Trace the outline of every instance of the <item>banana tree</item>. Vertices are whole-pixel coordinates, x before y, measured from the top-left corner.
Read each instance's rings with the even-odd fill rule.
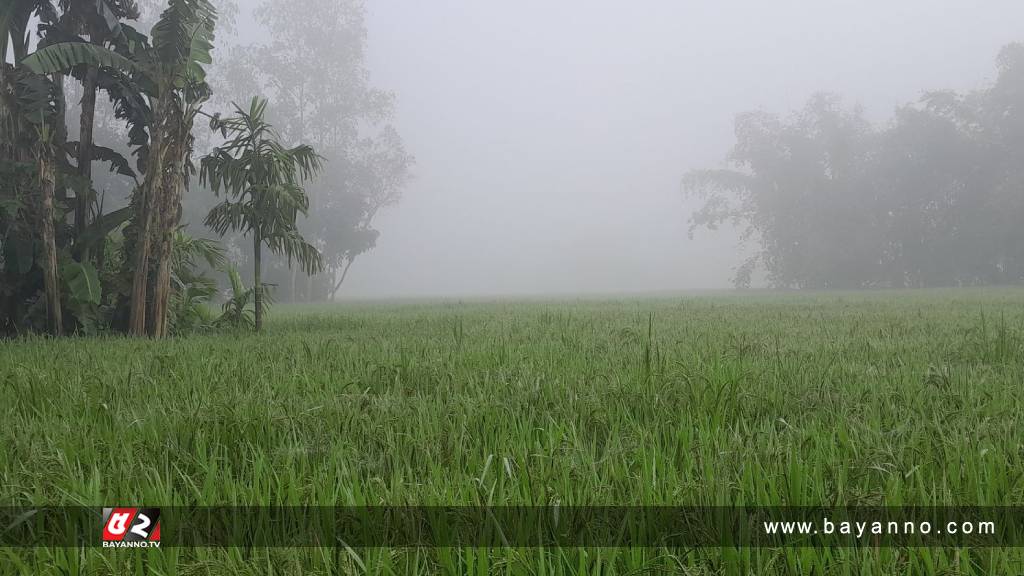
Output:
[[[56,168],[56,152],[53,139],[56,112],[54,82],[46,76],[32,73],[20,65],[26,57],[30,42],[29,23],[34,17],[44,24],[56,21],[57,14],[50,2],[41,0],[8,0],[0,8],[0,73],[0,159],[3,169],[0,202],[4,207],[0,216],[0,246],[4,253],[4,281],[8,283],[8,277],[17,276],[24,280],[35,266],[41,269],[48,327],[53,335],[61,334],[63,327],[55,229],[55,189],[58,176]],[[41,247],[42,261],[35,262],[33,246],[37,241]],[[5,60],[9,51],[14,57],[13,65],[8,65]],[[8,303],[17,306],[17,298],[11,298]],[[35,292],[37,287],[29,285],[28,292]],[[14,275],[6,268],[16,268]],[[6,310],[1,316],[9,316]]]
[[[210,95],[203,66],[211,63],[217,12],[209,0],[172,0],[151,31],[152,41],[125,24],[121,26],[126,42],[116,50],[86,42],[61,42],[44,47],[25,59],[25,65],[40,74],[61,73],[83,65],[110,70],[120,92],[115,107],[117,114],[131,123],[130,137],[137,145],[144,176],[131,199],[134,213],[126,234],[128,252],[126,262],[131,262],[131,289],[128,299],[129,312],[128,331],[134,335],[166,336],[172,248],[191,162],[192,140],[191,131],[195,118]],[[147,303],[151,293],[153,324],[147,327]],[[150,269],[155,269],[153,285],[150,292]]]
[[[113,46],[122,44],[128,40],[121,31],[121,19],[138,19],[139,11],[135,0],[59,0],[62,15],[55,25],[41,27],[46,35],[41,45],[62,42],[87,42],[79,35],[87,35],[89,43],[99,46]],[[109,83],[108,72],[99,66],[85,64],[70,71],[82,84],[79,121],[79,141],[75,149],[79,179],[83,184],[91,183],[94,154],[94,130],[97,94],[98,90]],[[74,228],[75,236],[81,235],[89,225],[93,200],[92,186],[82,184],[76,191],[76,203],[74,211]],[[76,257],[84,261],[90,260],[88,250],[81,244],[75,243],[74,250]]]
[[[309,200],[301,184],[322,170],[322,159],[308,144],[286,149],[273,128],[265,119],[267,101],[254,97],[247,112],[235,104],[236,114],[227,118],[214,117],[211,127],[222,132],[227,141],[201,160],[201,178],[218,196],[223,192],[227,199],[211,210],[206,219],[206,225],[222,236],[229,231],[239,231],[252,236],[254,255],[254,295],[256,332],[262,329],[264,287],[261,278],[261,251],[264,244],[273,252],[286,255],[290,262],[294,259],[305,272],[312,274],[322,270],[323,262],[320,252],[304,240],[297,228],[297,216],[308,211]]]

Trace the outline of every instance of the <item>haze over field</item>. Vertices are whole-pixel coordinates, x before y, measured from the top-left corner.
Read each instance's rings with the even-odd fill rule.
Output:
[[[124,323],[140,333],[148,313],[159,332],[169,331],[172,301],[191,311],[233,295],[268,293],[277,302],[312,302],[352,298],[653,293],[736,287],[819,290],[1011,285],[1024,280],[1024,6],[1007,1],[937,7],[931,2],[647,2],[626,8],[614,2],[404,2],[396,0],[103,0],[67,4],[17,2],[5,27],[0,94],[0,210],[0,277],[10,288],[0,294],[0,324],[10,331],[43,322],[40,306],[22,315],[20,308],[73,293],[77,327]],[[267,171],[282,183],[255,185],[264,175],[244,150],[263,137],[241,135],[257,125],[283,149],[300,150],[299,173]],[[165,32],[201,29],[200,50],[182,51]],[[151,90],[167,85],[181,104],[172,123],[154,120],[168,96]],[[161,162],[149,164],[150,146],[165,147]],[[154,54],[191,60],[150,65]]]
[[[679,182],[686,170],[718,165],[734,141],[733,123],[737,112],[759,109],[787,115],[818,91],[839,93],[848,104],[861,103],[872,121],[885,121],[897,105],[914,101],[930,89],[970,90],[995,78],[994,58],[1002,45],[1024,39],[1024,4],[1008,0],[979,3],[850,1],[706,2],[651,1],[627,6],[614,2],[494,2],[374,0],[368,3],[369,63],[374,83],[398,96],[396,124],[418,164],[401,203],[377,218],[381,235],[376,249],[356,263],[342,296],[428,295],[637,291],[728,287],[733,268],[743,260],[734,234],[697,232],[694,240],[687,240],[688,217],[697,202],[683,200]]]

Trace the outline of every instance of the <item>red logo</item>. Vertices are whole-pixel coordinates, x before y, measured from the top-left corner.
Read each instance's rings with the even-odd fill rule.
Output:
[[[102,539],[103,547],[134,548],[160,547],[160,508],[118,507],[116,508],[103,508]]]

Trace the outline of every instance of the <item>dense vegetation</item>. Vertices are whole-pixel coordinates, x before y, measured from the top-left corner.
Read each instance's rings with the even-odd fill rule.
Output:
[[[971,93],[931,92],[918,103],[899,108],[890,122],[881,128],[868,123],[859,108],[846,109],[835,96],[814,96],[804,110],[787,119],[761,111],[740,115],[736,122],[736,142],[725,169],[694,171],[685,179],[686,190],[707,200],[691,220],[693,227],[716,227],[726,222],[738,226],[758,247],[736,273],[735,284],[746,287],[764,271],[771,286],[794,288],[924,287],[1017,283],[1024,280],[1024,78],[1024,45],[1009,45],[998,56],[998,78],[993,85]]]
[[[335,308],[274,309],[263,337],[195,337],[157,342],[110,338],[58,341],[26,338],[0,347],[0,488],[0,501],[42,505],[143,502],[170,505],[277,504],[733,504],[1022,505],[1021,438],[1024,319],[1019,290],[978,290],[805,296],[705,297],[655,301],[357,305]],[[1013,574],[1022,560],[1020,550],[856,549],[550,549],[356,550],[340,548],[320,550],[2,550],[0,563],[10,573],[233,573],[496,573]]]
[[[118,331],[156,337],[251,319],[258,328],[261,305],[272,287],[263,280],[261,245],[269,248],[268,274],[284,295],[322,298],[335,294],[355,258],[373,247],[377,234],[370,224],[379,208],[397,200],[412,161],[388,123],[392,98],[368,87],[363,62],[362,3],[357,2],[266,3],[260,18],[276,31],[270,44],[231,50],[217,71],[222,89],[215,91],[211,76],[219,5],[232,15],[232,0],[141,0],[11,0],[0,11],[0,53],[14,56],[0,68],[0,335],[47,331],[52,334]],[[210,273],[231,278],[231,299],[220,317],[208,308],[220,284]],[[202,222],[226,240],[221,245],[206,237]],[[153,22],[147,35],[129,23],[139,19]],[[296,280],[300,268],[310,278],[303,291]],[[348,42],[347,50],[328,49],[325,42]],[[240,283],[240,269],[253,279],[251,289]],[[96,162],[108,165],[111,174],[93,170]],[[68,106],[79,95],[80,106]]]

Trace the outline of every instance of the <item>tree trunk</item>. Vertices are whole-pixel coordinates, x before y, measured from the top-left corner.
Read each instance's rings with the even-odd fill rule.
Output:
[[[149,256],[151,240],[151,203],[149,186],[142,186],[139,213],[136,217],[138,222],[134,263],[132,273],[133,278],[132,283],[130,318],[129,323],[129,331],[132,335],[141,336],[146,335],[146,316],[147,288],[149,272]]]
[[[83,96],[81,102],[80,129],[78,156],[78,173],[82,178],[83,185],[87,182],[91,182],[93,150],[93,138],[97,90],[98,68],[94,67],[89,67],[86,73],[83,84]],[[80,188],[76,194],[77,200],[75,214],[75,237],[79,238],[88,226],[91,207],[91,190]],[[88,251],[82,246],[76,244],[74,253],[79,261],[87,261],[89,257]]]
[[[350,268],[354,262],[355,258],[353,255],[346,263],[343,269],[341,276],[338,281],[334,286],[330,294],[330,299],[332,302],[335,300],[337,292],[341,287],[346,278]]]
[[[44,259],[44,286],[46,298],[48,325],[51,333],[55,336],[60,336],[63,331],[59,279],[57,267],[57,253],[54,226],[54,195],[56,179],[54,160],[50,151],[43,151],[39,159],[40,193],[41,206],[40,213]]]
[[[290,290],[289,294],[291,302],[298,302],[298,296],[296,292],[297,288],[297,277],[298,271],[297,267],[292,267],[291,271]]]
[[[170,292],[170,265],[172,246],[172,240],[161,238],[155,257],[157,258],[151,317],[150,335],[156,338],[162,338],[168,335],[168,307]]]
[[[53,74],[51,79],[54,87],[56,106],[55,133],[55,145],[57,156],[57,166],[63,169],[67,169],[69,165],[67,161],[67,156],[65,150],[65,146],[67,143],[66,96],[64,86],[64,74]],[[67,199],[67,187],[62,185],[59,189],[55,190],[55,200],[63,202]]]
[[[255,326],[256,332],[262,331],[262,292],[261,269],[261,246],[262,240],[258,226],[254,233],[254,291],[255,313]]]
[[[136,227],[135,249],[130,307],[129,334],[143,337],[146,333],[147,290],[149,275],[149,261],[155,206],[159,200],[156,196],[162,185],[162,180],[164,153],[163,147],[164,137],[164,112],[165,106],[160,100],[155,107],[154,119],[151,129],[150,153],[147,163],[145,180],[140,190],[140,196],[135,217]]]
[[[156,267],[155,285],[153,290],[152,323],[149,334],[155,338],[165,338],[168,333],[168,306],[170,291],[170,256],[171,248],[169,242],[161,240],[158,253],[159,262]]]
[[[169,169],[165,175],[165,185],[161,191],[161,200],[157,217],[158,225],[155,235],[159,242],[155,256],[156,274],[153,295],[151,336],[161,338],[168,336],[168,325],[169,300],[171,292],[170,277],[174,237],[181,214],[181,204],[184,184],[183,177],[184,163],[182,145],[177,139],[169,151],[171,156]]]

